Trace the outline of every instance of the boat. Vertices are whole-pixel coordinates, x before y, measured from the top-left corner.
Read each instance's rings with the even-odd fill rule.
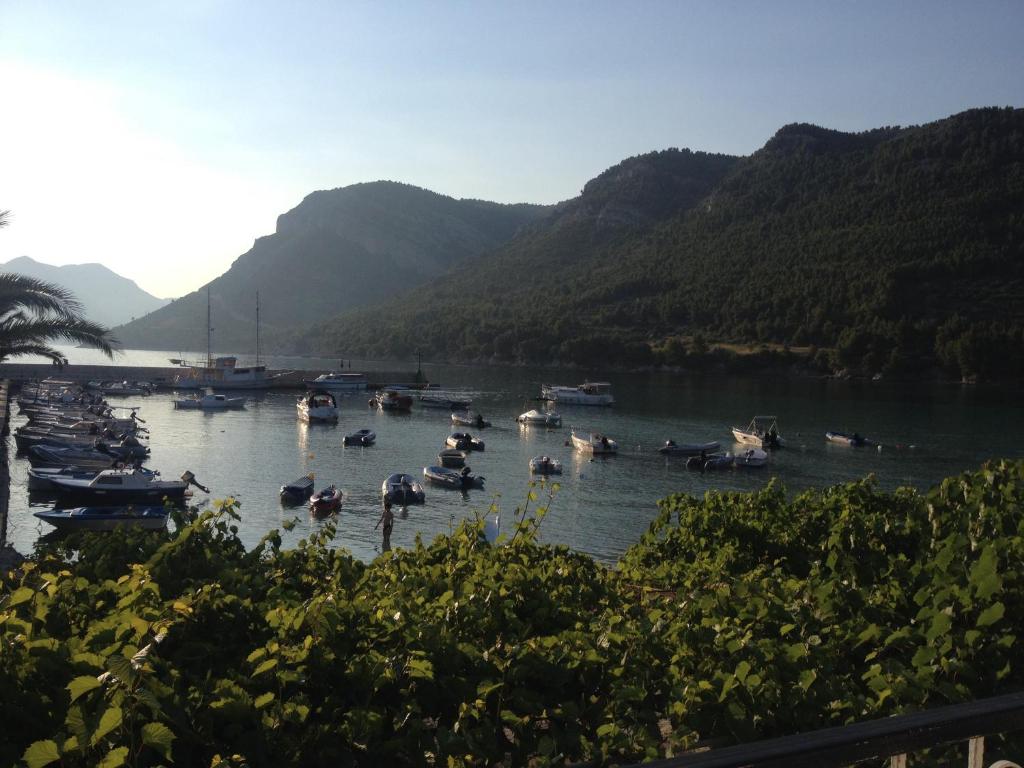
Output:
[[[689,456],[698,456],[702,454],[706,454],[718,452],[721,448],[720,443],[716,441],[712,441],[699,444],[678,444],[669,438],[658,450],[662,455]]]
[[[303,383],[308,389],[317,390],[325,390],[331,392],[349,392],[366,391],[368,384],[365,374],[359,373],[328,372],[320,375],[313,379],[304,379]]]
[[[705,456],[694,456],[689,458],[686,464],[687,468],[702,471],[710,471],[726,469],[732,467],[734,462],[734,456],[730,453],[718,453]]]
[[[451,413],[451,419],[453,425],[462,426],[471,426],[479,429],[486,428],[491,426],[491,422],[484,419],[481,414],[465,414]]]
[[[530,472],[536,474],[542,474],[546,475],[555,474],[562,474],[562,465],[560,461],[551,458],[545,455],[533,457],[529,463]]]
[[[580,431],[574,428],[571,434],[571,441],[576,450],[582,453],[591,453],[595,455],[615,455],[618,451],[617,442],[601,433],[593,431]]]
[[[296,406],[299,419],[309,423],[337,423],[339,419],[339,410],[334,395],[326,391],[313,391],[299,399]]]
[[[113,507],[78,507],[69,509],[34,512],[34,516],[52,525],[60,531],[86,530],[91,531],[109,531],[122,526],[129,526],[149,530],[159,530],[166,527],[168,516],[168,510],[158,506],[117,506]]]
[[[93,381],[86,384],[87,388],[99,392],[105,396],[149,396],[152,392],[152,385],[139,382],[129,382],[126,380],[120,382],[102,381]]]
[[[485,443],[478,438],[473,437],[469,432],[456,432],[449,435],[446,439],[445,444],[447,447],[462,451],[481,451],[485,450]]]
[[[392,503],[400,505],[420,504],[425,502],[425,493],[421,484],[411,475],[400,473],[395,473],[386,478],[382,484],[382,495],[390,499]]]
[[[56,492],[62,495],[99,502],[112,502],[119,504],[154,502],[159,503],[166,499],[176,503],[183,503],[187,487],[194,482],[194,477],[188,472],[184,473],[181,480],[162,480],[153,475],[131,469],[108,469],[100,472],[92,479],[55,477],[50,480]]]
[[[374,432],[368,429],[361,429],[353,433],[346,435],[343,439],[343,445],[348,446],[357,445],[365,447],[371,445],[375,442],[376,436]]]
[[[61,467],[30,467],[27,471],[27,487],[30,492],[55,492],[56,488],[51,481],[54,477],[92,480],[102,469],[97,468],[92,469],[74,466],[63,466]],[[160,474],[156,471],[137,467],[136,470],[154,476]]]
[[[315,515],[327,515],[337,512],[341,507],[343,492],[332,484],[311,497],[308,504],[310,511]]]
[[[542,385],[541,392],[542,399],[563,404],[578,405],[611,406],[615,401],[611,393],[611,384],[607,382],[585,382],[575,387],[556,385]]]
[[[459,410],[466,410],[470,407],[472,403],[471,399],[465,398],[459,398],[436,394],[421,395],[418,399],[421,407],[440,409],[444,409],[452,411]]]
[[[759,448],[778,448],[783,447],[785,442],[778,432],[777,417],[773,416],[755,416],[746,428],[732,426],[732,432],[736,441]]]
[[[855,432],[852,434],[830,431],[825,434],[826,440],[830,442],[853,447],[876,446],[876,442],[868,439]]]
[[[562,419],[559,414],[552,412],[544,412],[534,409],[519,415],[516,420],[521,424],[528,425],[535,425],[551,427],[560,427],[562,423]]]
[[[448,448],[439,452],[437,457],[442,466],[446,468],[460,468],[464,466],[467,455],[467,452],[452,448]]]
[[[759,468],[765,466],[768,460],[768,453],[762,449],[753,447],[749,447],[741,451],[737,451],[733,456],[733,463],[736,467],[745,468]]]
[[[107,468],[118,462],[128,462],[144,460],[149,454],[149,449],[133,438],[127,438],[123,441],[111,444],[101,441],[85,445],[40,442],[29,447],[27,452],[31,466],[80,466],[86,468]]]
[[[465,490],[471,488],[482,488],[484,483],[484,477],[471,475],[469,467],[463,467],[462,471],[436,466],[432,466],[423,468],[423,475],[425,479],[435,484],[445,487],[458,490]]]
[[[410,411],[413,403],[413,397],[393,389],[379,391],[370,402],[371,406],[375,405],[382,410],[397,411]]]
[[[241,397],[228,397],[222,394],[217,394],[208,388],[206,393],[201,396],[197,395],[192,397],[174,399],[174,409],[224,410],[229,409],[245,409],[245,399]]]
[[[308,474],[300,477],[290,483],[281,486],[279,493],[281,502],[287,504],[298,504],[303,503],[312,496],[314,488],[314,479],[312,474]]]

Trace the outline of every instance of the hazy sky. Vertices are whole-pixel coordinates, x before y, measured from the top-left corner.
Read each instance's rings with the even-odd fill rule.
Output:
[[[312,191],[379,179],[402,180],[456,197],[550,203],[576,195],[587,180],[627,156],[672,146],[737,154],[752,153],[785,123],[805,121],[845,130],[923,123],[978,105],[1024,106],[1024,2],[705,2],[624,0],[620,2],[443,2],[252,2],[0,0],[0,209],[12,210],[10,225],[0,232],[0,263],[20,255],[55,264],[99,261],[160,296],[184,295],[225,271],[260,236],[274,232],[276,217]]]

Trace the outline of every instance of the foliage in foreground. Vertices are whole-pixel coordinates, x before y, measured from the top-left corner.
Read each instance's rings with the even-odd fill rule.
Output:
[[[723,743],[805,730],[1020,689],[1024,680],[1017,637],[1022,605],[1024,466],[1023,462],[985,465],[980,471],[949,479],[928,494],[879,492],[870,480],[803,494],[791,500],[774,483],[759,493],[670,497],[645,537],[611,569],[582,554],[536,542],[541,515],[521,517],[517,535],[497,548],[486,544],[480,524],[471,522],[430,544],[382,555],[368,565],[330,547],[331,529],[287,551],[274,531],[251,551],[241,545],[232,503],[179,521],[180,531],[157,536],[134,532],[76,538],[40,550],[35,563],[0,584],[0,764],[61,765],[446,765],[609,763],[670,755],[698,742]]]

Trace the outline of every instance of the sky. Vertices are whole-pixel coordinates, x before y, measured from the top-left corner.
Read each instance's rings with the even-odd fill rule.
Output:
[[[926,123],[977,106],[1024,106],[1024,2],[889,2],[761,2],[626,0],[360,2],[132,1],[0,0],[0,210],[10,210],[9,225],[0,231],[0,264],[23,255],[51,264],[101,262],[159,297],[182,296],[221,274],[309,193],[382,178],[406,182],[459,198],[548,204],[575,196],[589,179],[629,156],[670,147],[743,155],[756,151],[785,123],[808,122],[847,131]]]

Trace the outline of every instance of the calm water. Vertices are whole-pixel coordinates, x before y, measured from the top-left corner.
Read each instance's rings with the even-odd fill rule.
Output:
[[[486,451],[470,455],[473,472],[487,477],[486,488],[463,493],[427,486],[427,501],[396,520],[391,544],[405,547],[420,533],[428,539],[497,502],[507,528],[513,508],[525,502],[530,478],[528,460],[542,452],[563,460],[561,487],[541,528],[542,537],[611,560],[637,540],[656,513],[656,500],[676,491],[700,496],[709,489],[754,490],[776,476],[792,491],[853,480],[873,472],[882,488],[912,485],[922,488],[991,458],[1024,456],[1018,436],[1024,426],[1024,410],[1014,392],[954,386],[686,376],[669,374],[609,375],[618,402],[614,408],[561,407],[564,429],[520,428],[513,417],[534,406],[541,382],[573,384],[600,373],[424,365],[430,379],[473,396],[474,404],[495,426],[477,433],[486,441]],[[342,417],[339,426],[305,425],[296,420],[297,391],[249,395],[247,410],[221,413],[174,411],[171,392],[122,402],[143,405],[140,413],[152,431],[150,466],[172,477],[190,468],[216,499],[231,495],[241,502],[242,536],[249,545],[293,516],[299,523],[284,539],[291,545],[320,524],[302,508],[285,509],[278,503],[278,486],[308,472],[315,473],[318,487],[335,481],[346,493],[336,541],[361,558],[372,558],[380,549],[380,533],[372,530],[380,514],[380,484],[389,473],[403,471],[420,477],[424,466],[432,464],[451,428],[448,412],[417,408],[410,414],[381,413],[366,406],[367,395],[340,398]],[[727,450],[733,448],[729,427],[764,413],[776,414],[791,448],[773,453],[768,468],[702,475],[685,469],[685,459],[666,459],[655,451],[667,437],[683,443],[718,439]],[[12,481],[7,537],[22,552],[50,527],[35,520],[25,487],[27,460],[14,457],[13,439],[9,439]],[[564,446],[571,425],[599,428],[619,441],[621,454],[594,462]],[[826,429],[855,430],[885,444],[884,450],[852,449],[824,443]],[[379,435],[371,448],[343,448],[342,435],[365,426]],[[272,367],[328,367],[338,361],[271,358]],[[133,352],[120,361],[146,365],[166,364],[163,353]],[[403,366],[354,362],[352,370],[395,369]],[[88,351],[74,349],[72,362],[93,362]],[[24,421],[16,415],[12,428]]]

